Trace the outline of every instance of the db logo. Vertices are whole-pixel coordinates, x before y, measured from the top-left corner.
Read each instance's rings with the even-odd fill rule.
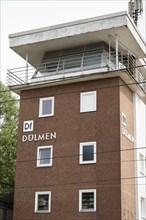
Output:
[[[32,120],[28,121],[24,121],[23,124],[23,132],[26,132],[33,131],[34,121]]]

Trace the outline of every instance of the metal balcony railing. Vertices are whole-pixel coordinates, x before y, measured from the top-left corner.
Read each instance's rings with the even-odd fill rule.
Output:
[[[38,82],[49,82],[49,80],[58,80],[64,78],[83,75],[88,74],[106,72],[123,69],[127,69],[130,75],[131,75],[146,93],[146,83],[144,83],[146,80],[146,66],[139,64],[137,60],[131,55],[126,51],[115,52],[115,51],[111,52],[103,51],[98,49],[98,50],[87,51],[86,53],[80,53],[72,54],[65,56],[59,56],[50,58],[43,60],[41,64],[32,66],[30,65],[23,67],[13,69],[9,69],[7,73],[7,85],[11,87],[16,86],[25,85]]]

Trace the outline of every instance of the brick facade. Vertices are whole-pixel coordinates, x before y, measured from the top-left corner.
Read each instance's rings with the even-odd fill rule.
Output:
[[[134,170],[133,163],[128,163],[128,170],[127,163],[121,163],[120,160],[129,159],[133,160],[133,151],[128,153],[124,153],[123,149],[133,148],[133,144],[128,141],[121,134],[121,113],[123,112],[127,115],[128,123],[127,128],[129,133],[133,134],[133,110],[132,93],[127,86],[119,86],[122,82],[119,77],[111,78],[54,86],[22,91],[21,96],[18,146],[17,153],[17,166],[15,192],[14,212],[14,216],[13,220],[35,220],[39,219],[44,220],[90,220],[94,219],[107,220],[121,220],[128,219],[125,210],[130,210],[130,219],[134,219],[134,186],[125,187],[122,179],[133,175]],[[34,128],[33,132],[27,132],[35,134],[50,132],[56,132],[56,139],[40,141],[22,142],[23,128],[23,121],[34,120]],[[96,204],[97,202],[96,212],[79,212],[79,190],[84,189],[96,189]],[[79,164],[79,146],[80,142],[90,142],[95,140],[97,147],[96,164]],[[51,213],[42,214],[34,213],[35,192],[41,191],[51,191]],[[80,113],[80,92],[97,91],[97,110],[93,112]],[[52,167],[36,167],[37,151],[37,146],[46,146],[53,145],[53,163]],[[54,117],[38,118],[39,104],[39,98],[55,96],[55,108]],[[133,180],[127,180],[126,184],[133,183]]]

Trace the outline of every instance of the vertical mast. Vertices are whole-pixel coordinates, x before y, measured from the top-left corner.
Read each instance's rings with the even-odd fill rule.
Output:
[[[129,13],[130,15],[133,19],[135,24],[138,25],[138,20],[140,15],[142,14],[143,10],[143,4],[142,0],[130,0],[129,4],[128,5],[129,9]]]

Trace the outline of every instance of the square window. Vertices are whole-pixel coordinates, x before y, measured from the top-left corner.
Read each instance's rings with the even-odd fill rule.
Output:
[[[80,112],[89,112],[96,111],[96,91],[91,91],[93,92],[85,92],[80,94]]]
[[[53,116],[54,114],[54,97],[50,97],[46,98],[41,98],[39,101],[39,117],[46,117]]]
[[[96,142],[83,142],[85,143],[80,143],[80,164],[85,164],[96,163]]]
[[[82,212],[89,212],[96,211],[96,189],[89,189],[85,190],[80,190],[79,193],[79,211]]]
[[[36,192],[35,195],[35,212],[42,213],[46,213],[51,212],[51,193],[50,191],[48,192]]]
[[[53,146],[41,146],[37,148],[37,167],[45,167],[52,166],[52,162],[53,150]]]
[[[139,155],[139,165],[140,173],[144,175],[144,171],[145,161],[144,156],[141,152]]]
[[[143,197],[141,197],[141,218],[144,219],[146,218],[146,199]]]

